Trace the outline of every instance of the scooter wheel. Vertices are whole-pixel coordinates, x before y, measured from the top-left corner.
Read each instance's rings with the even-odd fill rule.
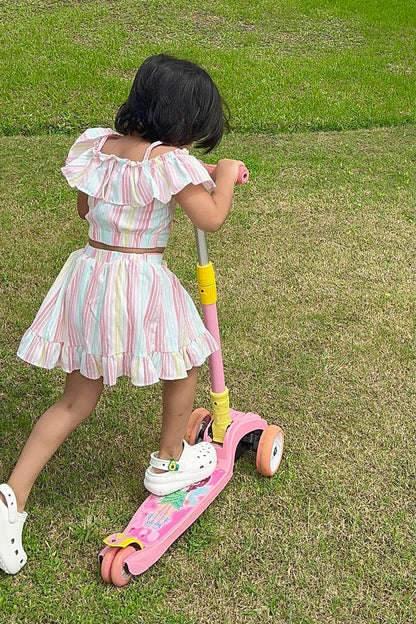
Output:
[[[113,561],[117,553],[120,549],[115,547],[109,549],[105,554],[102,560],[101,565],[101,575],[104,582],[110,584],[112,583],[111,576],[111,569]]]
[[[275,425],[268,425],[262,433],[260,438],[256,455],[256,467],[259,473],[264,476],[269,477],[274,475],[278,468],[283,454],[284,436],[282,429]]]
[[[136,552],[136,549],[132,546],[128,546],[124,548],[117,549],[118,551],[115,557],[111,566],[111,581],[114,585],[118,587],[122,587],[128,584],[132,577],[125,564],[126,559],[132,554]]]
[[[203,440],[204,432],[209,425],[212,419],[211,414],[204,408],[198,408],[192,412],[187,427],[185,435],[185,440],[189,443],[187,444],[193,445]]]

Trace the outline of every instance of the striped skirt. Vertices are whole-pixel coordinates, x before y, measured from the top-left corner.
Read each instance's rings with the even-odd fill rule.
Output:
[[[218,349],[216,341],[206,329],[191,298],[174,274],[169,270],[161,254],[138,254],[99,250],[88,245],[84,249],[73,252],[68,259],[44,300],[32,324],[22,337],[17,356],[30,363],[48,369],[59,367],[68,373],[78,369],[85,376],[92,379],[103,378],[104,384],[114,385],[119,376],[129,376],[134,385],[145,386],[164,380],[185,378],[190,368],[200,366],[209,355]]]

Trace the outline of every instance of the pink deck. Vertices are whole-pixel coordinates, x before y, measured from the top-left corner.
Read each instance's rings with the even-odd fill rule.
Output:
[[[124,537],[128,536],[138,538],[145,547],[126,559],[126,564],[131,574],[136,575],[142,573],[155,563],[166,550],[201,514],[218,495],[232,477],[234,464],[235,453],[239,442],[247,434],[256,430],[264,430],[268,423],[256,414],[236,412],[231,409],[232,424],[228,430],[223,445],[215,445],[218,458],[217,467],[213,474],[207,479],[164,497],[149,495],[138,509],[123,533]],[[106,547],[100,554],[102,558],[110,547]],[[119,542],[114,534],[114,547]]]

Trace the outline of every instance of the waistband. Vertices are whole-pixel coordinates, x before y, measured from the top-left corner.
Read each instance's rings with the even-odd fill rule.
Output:
[[[88,257],[104,262],[113,262],[117,260],[123,260],[121,259],[137,262],[143,262],[160,265],[164,262],[162,253],[133,253],[99,249],[87,244],[83,250],[83,253]]]

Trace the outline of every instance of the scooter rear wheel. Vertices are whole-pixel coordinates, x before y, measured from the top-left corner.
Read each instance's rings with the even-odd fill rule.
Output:
[[[279,466],[283,454],[284,436],[282,429],[275,425],[270,425],[266,427],[261,435],[258,446],[256,456],[256,466],[259,473],[264,476],[269,477],[273,476],[276,472]]]
[[[101,563],[101,575],[104,582],[110,584],[112,583],[111,576],[111,569],[113,561],[119,549],[115,547],[109,549],[104,556]]]
[[[123,587],[129,583],[132,577],[125,564],[126,559],[137,550],[132,546],[127,546],[127,547],[118,549],[118,551],[113,561],[111,568],[111,582],[115,585],[119,587]]]
[[[212,419],[210,412],[204,408],[198,408],[192,412],[187,427],[185,435],[185,440],[191,445],[197,444],[203,440],[205,430],[209,425]]]

